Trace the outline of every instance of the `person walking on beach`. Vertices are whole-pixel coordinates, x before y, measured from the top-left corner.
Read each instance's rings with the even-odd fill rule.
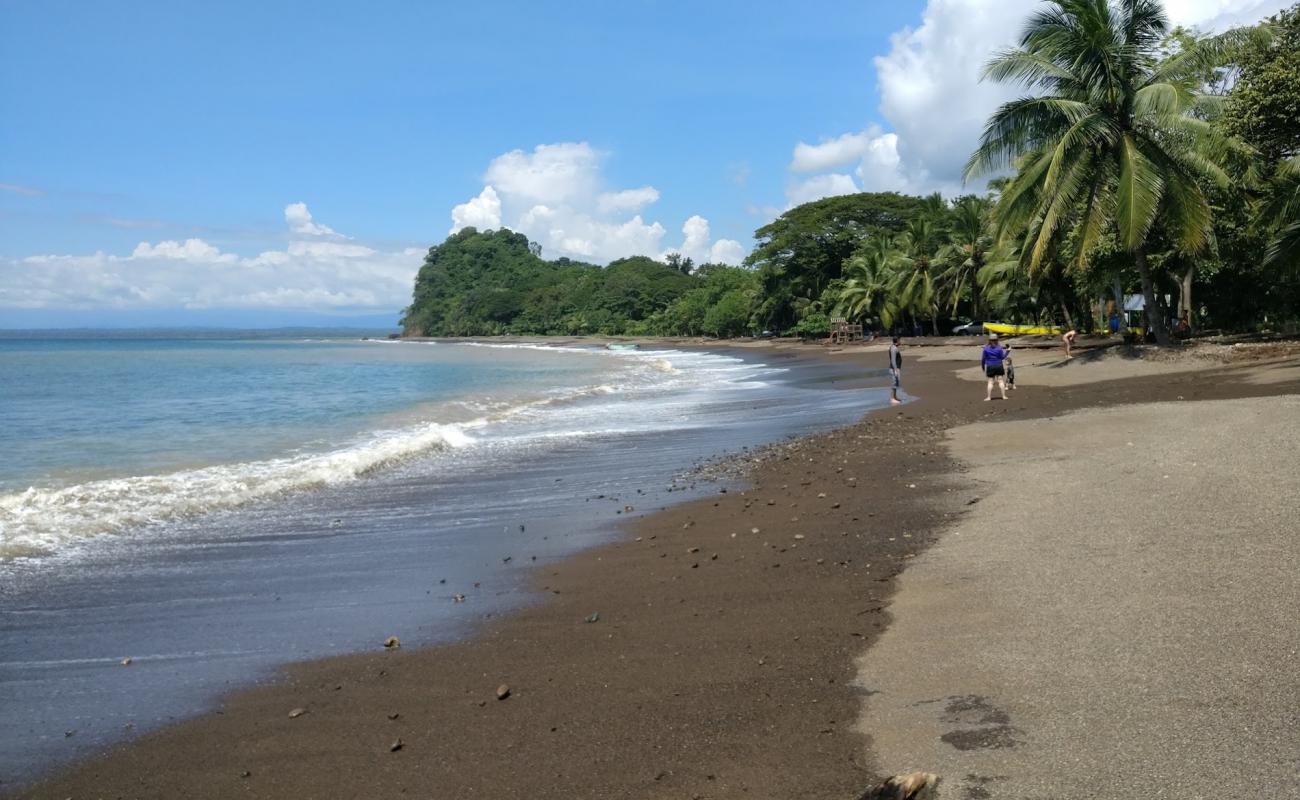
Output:
[[[1005,349],[1000,346],[997,334],[990,334],[987,346],[983,348],[981,362],[987,378],[987,388],[985,401],[991,401],[993,388],[996,381],[1000,392],[1000,399],[1007,400],[1004,363],[1007,354]]]
[[[1064,334],[1063,339],[1065,354],[1067,359],[1072,358],[1071,350],[1077,336],[1077,330],[1071,329]]]
[[[900,341],[900,336],[893,336],[891,344],[888,350],[889,364],[892,380],[890,405],[901,405],[901,401],[898,397],[898,393],[901,383],[901,369],[902,361]]]

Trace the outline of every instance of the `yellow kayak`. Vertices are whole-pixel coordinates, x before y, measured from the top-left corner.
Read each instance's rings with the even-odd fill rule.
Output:
[[[983,326],[986,331],[1003,335],[1045,335],[1062,334],[1063,330],[1057,326],[1031,325],[1018,325],[986,322]]]

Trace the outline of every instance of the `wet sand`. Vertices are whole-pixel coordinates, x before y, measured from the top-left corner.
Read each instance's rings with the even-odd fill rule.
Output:
[[[922,398],[900,409],[877,412],[856,426],[771,449],[752,469],[749,488],[710,496],[636,521],[623,539],[539,571],[535,579],[546,600],[501,619],[485,620],[478,635],[457,645],[386,650],[292,666],[283,681],[232,694],[217,712],[143,737],[16,793],[20,797],[320,797],[387,796],[527,798],[788,797],[849,798],[896,764],[874,761],[870,732],[856,729],[865,693],[856,682],[856,660],[886,629],[895,576],[977,499],[980,490],[944,446],[945,431],[966,423],[1051,417],[1073,409],[1124,403],[1279,394],[1300,392],[1297,382],[1250,383],[1242,366],[1108,382],[1103,379],[1070,388],[1025,387],[1005,403],[982,403],[982,388],[954,378],[954,362],[909,360],[904,388]],[[837,354],[877,368],[882,355],[866,347]]]

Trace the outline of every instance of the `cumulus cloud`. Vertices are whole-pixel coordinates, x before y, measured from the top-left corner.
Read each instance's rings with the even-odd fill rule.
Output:
[[[638,211],[644,207],[657,201],[660,196],[658,190],[650,186],[632,189],[613,192],[606,192],[599,195],[597,199],[597,208],[604,213],[627,211]]]
[[[540,144],[530,151],[516,149],[493,158],[483,176],[484,187],[478,196],[452,208],[452,233],[471,225],[483,229],[503,227],[523,233],[540,244],[549,257],[564,256],[603,263],[631,255],[663,255],[666,229],[660,222],[646,219],[641,212],[661,197],[654,186],[625,189],[609,189],[601,170],[605,154],[584,143]],[[711,241],[707,221],[697,215],[688,220],[684,235],[696,260],[708,261],[715,252],[737,264],[744,251],[734,240]],[[701,222],[706,239],[698,240]]]
[[[713,240],[710,225],[707,219],[699,215],[693,215],[682,226],[683,240],[680,246],[671,248],[660,254],[660,258],[666,257],[669,253],[677,253],[692,260],[698,264],[709,263],[739,265],[747,252],[740,242],[729,239]]]
[[[43,309],[208,309],[271,308],[320,311],[347,309],[395,310],[406,305],[424,251],[417,247],[385,252],[350,241],[328,227],[313,222],[304,203],[288,205],[285,214],[291,236],[285,247],[247,256],[224,251],[201,238],[139,243],[127,256],[97,252],[86,255],[35,255],[21,258],[0,257],[0,308]]]
[[[851,191],[852,178],[841,169],[855,162],[856,185],[864,191],[894,190],[920,194],[937,191],[950,196],[966,191],[980,191],[982,186],[962,187],[962,171],[992,110],[1021,93],[1021,87],[979,81],[980,69],[996,51],[1015,45],[1026,17],[1040,5],[1040,0],[927,0],[920,26],[905,28],[891,36],[889,52],[875,58],[881,101],[879,110],[892,128],[888,133],[876,126],[824,139],[816,145],[798,142],[789,169],[794,174],[829,173],[791,182],[786,198],[792,204]],[[1172,24],[1214,31],[1261,20],[1288,5],[1284,0],[1167,0],[1166,7]]]
[[[477,196],[462,204],[456,205],[452,211],[453,224],[450,232],[454,233],[466,227],[473,227],[481,229],[495,229],[501,227],[501,203],[499,197],[493,187],[489,185]]]
[[[328,226],[314,222],[312,216],[305,203],[297,202],[286,206],[284,210],[284,217],[292,232],[300,235],[344,238]]]
[[[850,174],[830,173],[796,181],[788,185],[786,193],[788,202],[791,207],[822,198],[855,193],[861,191]]]

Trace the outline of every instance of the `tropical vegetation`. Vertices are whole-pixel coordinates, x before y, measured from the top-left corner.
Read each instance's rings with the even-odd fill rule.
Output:
[[[988,187],[953,199],[870,192],[827,198],[791,208],[756,231],[754,248],[742,267],[693,263],[679,254],[621,259],[603,267],[562,258],[547,262],[525,236],[507,231],[462,230],[428,252],[403,324],[408,332],[441,335],[542,334],[632,334],[738,336],[763,332],[822,337],[837,316],[877,329],[939,332],[960,321],[1052,322],[1082,328],[1128,327],[1125,300],[1140,294],[1143,311],[1131,320],[1161,344],[1194,329],[1294,329],[1300,320],[1300,66],[1300,3],[1259,24],[1211,35],[1171,27],[1158,0],[1053,0],[1027,18],[1016,46],[993,56],[983,69],[984,79],[1019,86],[1024,94],[994,111],[966,168],[968,184]]]

